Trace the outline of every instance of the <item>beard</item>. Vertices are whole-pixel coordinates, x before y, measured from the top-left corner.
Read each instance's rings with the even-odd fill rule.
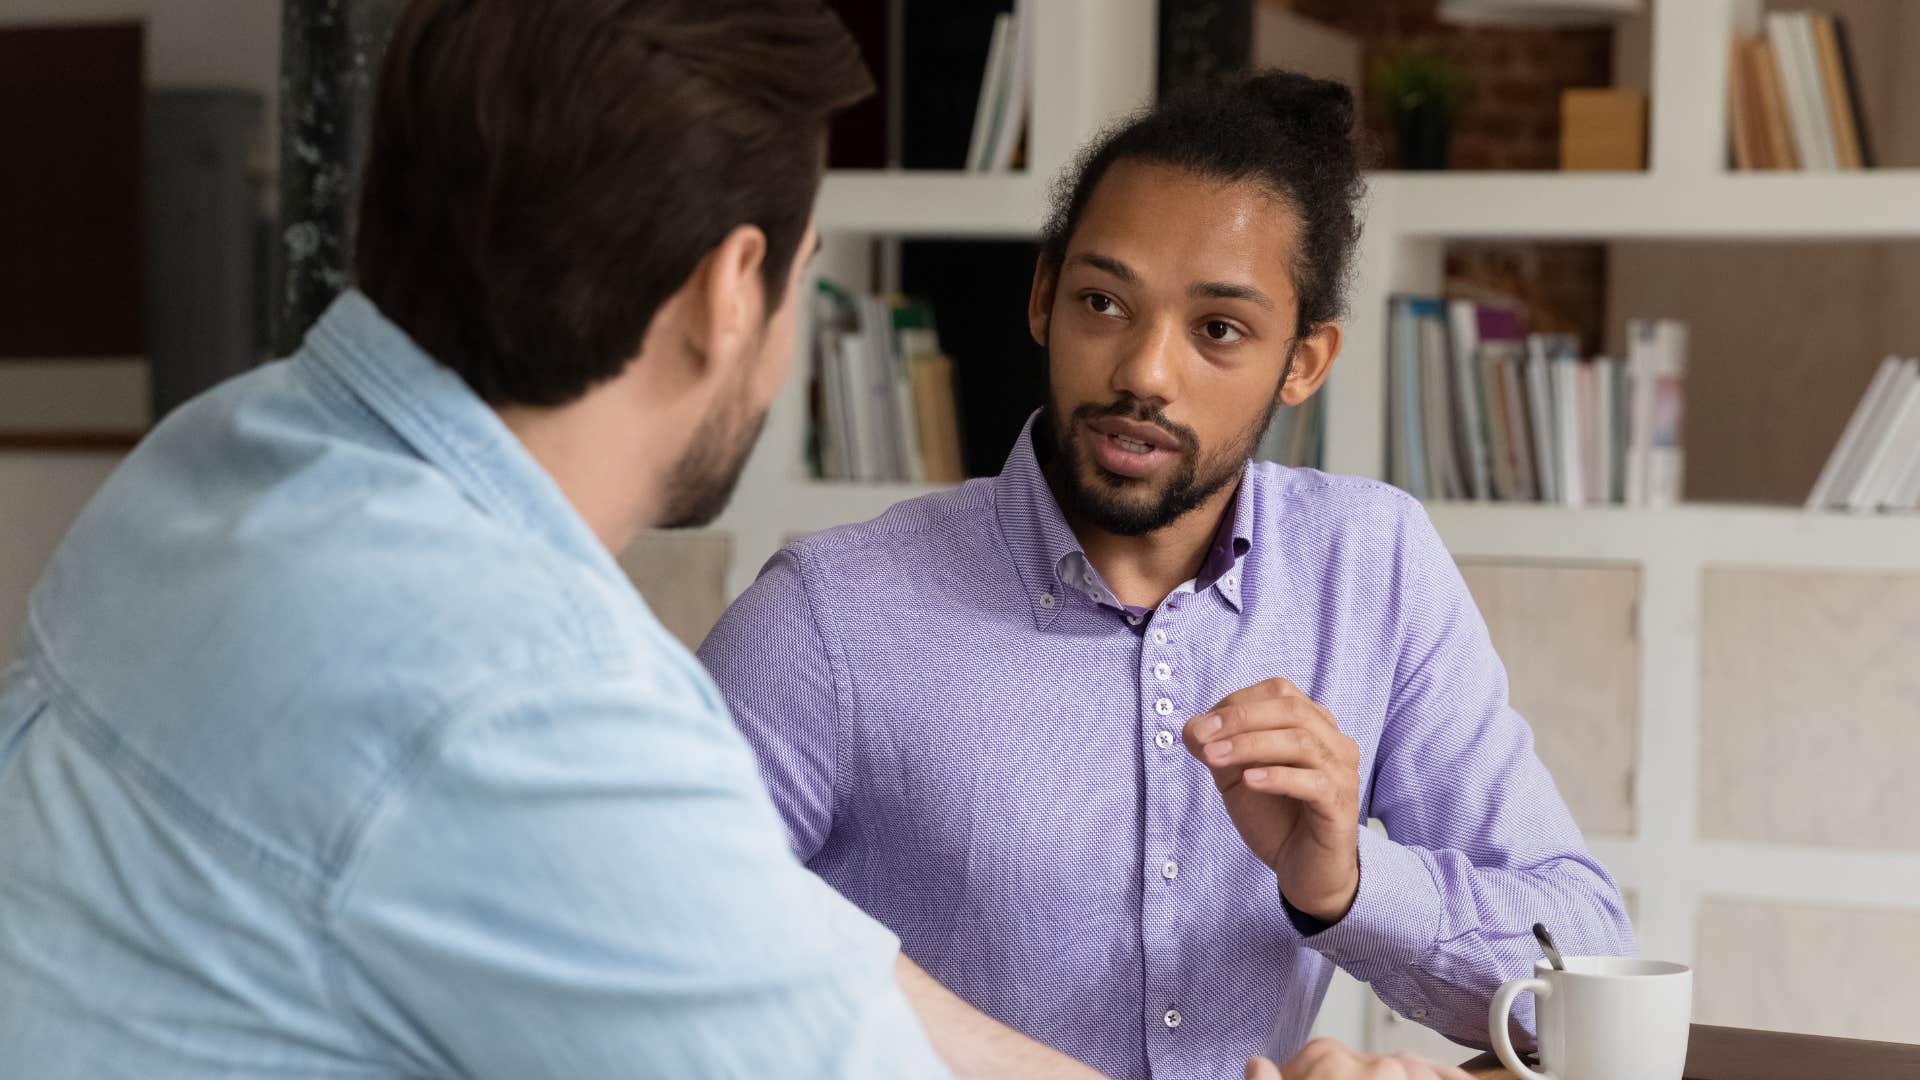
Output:
[[[745,378],[736,393],[723,395],[701,421],[692,440],[668,478],[664,512],[657,527],[670,529],[703,527],[712,523],[728,505],[764,424],[768,410],[751,408]]]
[[[1254,423],[1211,453],[1202,449],[1195,431],[1166,417],[1160,407],[1130,396],[1108,404],[1083,403],[1069,412],[1051,395],[1034,429],[1051,437],[1051,455],[1042,468],[1065,517],[1119,536],[1142,536],[1162,529],[1205,503],[1239,476],[1279,406],[1277,390]],[[1178,441],[1178,461],[1158,477],[1142,478],[1120,476],[1087,459],[1076,432],[1089,421],[1109,417],[1154,424]]]

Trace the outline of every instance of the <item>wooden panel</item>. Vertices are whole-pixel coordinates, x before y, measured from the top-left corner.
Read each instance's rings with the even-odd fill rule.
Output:
[[[1702,582],[1699,825],[1701,837],[1714,841],[1920,850],[1920,830],[1914,830],[1912,773],[1920,748],[1920,574],[1708,568]]]
[[[1701,904],[1697,950],[1695,1018],[1704,1023],[1860,1039],[1920,1043],[1920,982],[1912,974],[1920,969],[1920,910],[1910,912],[1800,906],[1758,901],[1708,898]]]
[[[1462,573],[1489,626],[1492,640],[1509,673],[1511,703],[1533,726],[1539,752],[1583,831],[1630,836],[1634,831],[1633,773],[1638,743],[1639,655],[1637,616],[1642,574],[1635,565],[1518,563],[1473,560],[1462,562]]]
[[[727,606],[726,577],[732,561],[732,539],[729,533],[706,530],[655,530],[643,532],[618,560],[659,620],[690,649],[697,648]]]
[[[123,356],[142,353],[139,165],[142,124],[142,29],[138,23],[0,29],[0,161],[0,284],[0,357]]]

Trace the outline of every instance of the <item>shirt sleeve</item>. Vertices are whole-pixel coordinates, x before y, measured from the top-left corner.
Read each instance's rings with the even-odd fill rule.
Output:
[[[792,850],[803,861],[810,861],[827,841],[835,819],[840,687],[797,551],[790,548],[774,555],[753,585],[729,608],[702,645],[698,655],[721,690],[735,723],[753,748],[763,780],[786,826]]]
[[[946,1077],[895,980],[898,940],[800,866],[789,853],[744,745],[722,715],[643,676],[598,678],[560,691],[542,680],[539,695],[509,689],[476,717],[453,720],[372,813],[327,907],[340,991],[374,1043],[422,1074],[481,1078],[759,1076],[842,1078]]]
[[[1372,782],[1370,812],[1386,827],[1387,838],[1363,828],[1359,838],[1360,884],[1353,908],[1340,922],[1305,941],[1364,981],[1392,1008],[1466,1044],[1486,1047],[1489,1002],[1503,981],[1528,975],[1540,953],[1530,927],[1544,922],[1568,955],[1632,955],[1635,940],[1616,882],[1592,856],[1535,748],[1529,726],[1508,704],[1507,677],[1463,578],[1422,510],[1409,511],[1396,569],[1403,621],[1400,657]],[[1532,1044],[1532,999],[1524,995],[1514,1009],[1516,1036]]]

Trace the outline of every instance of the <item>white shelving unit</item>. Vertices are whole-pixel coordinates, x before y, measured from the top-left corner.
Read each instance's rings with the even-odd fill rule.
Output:
[[[1795,239],[1920,238],[1920,169],[1833,174],[1734,175],[1725,169],[1724,79],[1731,36],[1758,23],[1760,0],[1653,0],[1650,170],[1641,174],[1379,174],[1372,179],[1344,353],[1329,384],[1327,463],[1332,472],[1384,476],[1385,311],[1394,291],[1437,293],[1449,239]],[[1699,901],[1707,893],[1818,903],[1917,906],[1920,858],[1912,854],[1716,845],[1696,841],[1700,587],[1704,567],[1732,564],[1920,572],[1920,515],[1868,518],[1742,507],[1688,506],[1666,510],[1446,503],[1429,507],[1440,533],[1458,557],[1625,562],[1642,567],[1640,732],[1637,770],[1639,836],[1595,838],[1594,848],[1637,897],[1641,946],[1646,955],[1691,959]],[[825,246],[823,269],[852,284],[867,281],[873,236],[1031,236],[1041,223],[1053,175],[1102,124],[1146,101],[1153,83],[1154,4],[1149,0],[1046,0],[1040,5],[1033,172],[1021,176],[849,172],[828,177],[818,205]],[[745,588],[766,558],[791,535],[867,518],[931,488],[819,483],[804,476],[805,358],[801,359],[722,527],[737,537],[733,589]],[[1342,977],[1330,992],[1318,1030],[1364,1045],[1423,1044],[1409,1024],[1392,1025],[1361,986]]]

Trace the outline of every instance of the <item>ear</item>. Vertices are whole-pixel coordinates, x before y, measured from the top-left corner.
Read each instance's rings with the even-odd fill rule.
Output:
[[[1051,311],[1056,278],[1048,269],[1044,258],[1037,262],[1030,293],[1028,314],[1030,334],[1035,342],[1043,347],[1047,346]]]
[[[720,243],[704,257],[683,289],[687,294],[687,333],[694,353],[704,368],[696,377],[707,377],[715,367],[728,367],[755,353],[768,316],[762,270],[767,253],[767,238],[757,226],[742,225],[732,229]]]
[[[1321,324],[1296,344],[1290,373],[1278,392],[1281,403],[1290,406],[1298,406],[1312,396],[1323,385],[1340,350],[1343,338],[1343,327],[1338,321]]]

